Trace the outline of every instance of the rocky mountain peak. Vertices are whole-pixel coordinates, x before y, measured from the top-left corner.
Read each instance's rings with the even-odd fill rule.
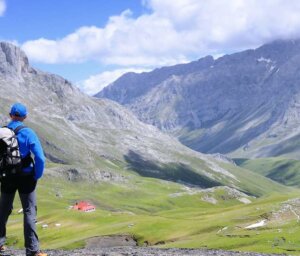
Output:
[[[179,64],[172,66],[158,68],[150,72],[146,72],[139,74],[133,72],[127,73],[122,76],[114,82],[95,95],[95,97],[104,98],[108,98],[118,102],[122,104],[131,104],[140,97],[148,93],[157,85],[168,79],[173,76],[182,76],[201,70],[206,69],[213,65],[215,61],[212,56],[207,56],[205,57],[187,64]]]
[[[29,62],[27,57],[23,51],[19,48],[12,44],[7,42],[0,42],[0,73],[10,75],[21,74],[29,70]]]
[[[131,77],[130,83],[125,80],[126,74],[104,89],[95,96],[114,100],[124,105],[134,112],[142,121],[156,126],[161,129],[177,136],[182,143],[201,152],[210,153],[234,154],[239,157],[276,156],[282,153],[299,156],[293,152],[300,150],[293,146],[300,137],[299,123],[300,119],[300,39],[294,40],[278,40],[264,45],[256,49],[251,49],[224,56],[215,60],[209,56],[195,62],[169,67],[162,68],[147,73],[147,76],[140,74]],[[278,142],[282,143],[282,150]]]

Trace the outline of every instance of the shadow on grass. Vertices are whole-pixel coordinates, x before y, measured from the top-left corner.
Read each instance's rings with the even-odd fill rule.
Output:
[[[172,181],[180,183],[185,183],[202,187],[203,188],[208,188],[222,185],[222,184],[196,172],[188,166],[184,164],[180,163],[170,163],[166,164],[154,162],[143,158],[141,155],[133,151],[129,151],[127,155],[123,156],[128,165],[128,168],[134,171],[140,175],[145,177],[149,177],[161,179],[169,181]]]
[[[294,160],[290,160],[289,162],[284,162],[273,168],[266,177],[267,177],[280,183],[289,186],[295,186],[299,187],[300,185],[300,179],[299,162]]]
[[[235,164],[242,167],[244,163],[245,163],[250,159],[246,158],[235,158],[231,159],[233,160]]]

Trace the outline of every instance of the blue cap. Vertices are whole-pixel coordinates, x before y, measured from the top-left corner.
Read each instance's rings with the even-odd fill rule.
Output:
[[[23,104],[19,103],[14,103],[16,104],[12,105],[11,109],[10,114],[16,116],[23,117],[27,116],[27,110],[25,106]]]

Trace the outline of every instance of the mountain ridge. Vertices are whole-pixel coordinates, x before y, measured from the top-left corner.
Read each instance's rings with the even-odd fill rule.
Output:
[[[152,84],[148,81],[143,81],[143,74],[136,74],[131,84],[124,83],[123,76],[97,94],[95,96],[115,100],[134,112],[141,121],[154,125],[160,129],[176,136],[184,144],[195,150],[206,153],[219,153],[228,154],[235,157],[264,157],[282,155],[297,157],[299,150],[293,149],[289,140],[292,134],[300,134],[297,126],[300,122],[298,105],[300,101],[298,95],[300,91],[298,71],[300,67],[300,40],[279,40],[257,48],[224,56],[214,60],[208,61],[207,65],[196,70],[192,69],[188,72],[190,64],[183,64],[186,74],[180,75],[172,74],[172,67],[167,67],[169,76],[155,84],[145,94],[135,97],[130,94],[137,80],[142,84]],[[121,94],[128,97],[127,100],[119,98]],[[281,147],[286,147],[291,146],[285,150],[280,150]],[[159,71],[152,71],[152,76]],[[164,68],[158,70],[163,73]]]

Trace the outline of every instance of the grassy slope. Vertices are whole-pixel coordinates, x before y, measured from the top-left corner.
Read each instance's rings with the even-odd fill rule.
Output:
[[[279,203],[290,198],[296,197],[297,193],[291,191],[287,194],[274,194],[257,199],[252,199],[254,203],[246,206],[234,199],[222,201],[222,189],[215,193],[220,204],[215,205],[202,201],[201,194],[190,195],[186,194],[176,197],[169,196],[174,193],[183,192],[182,187],[177,184],[150,178],[141,178],[137,176],[131,180],[130,184],[116,185],[105,183],[98,184],[78,183],[72,183],[61,179],[46,177],[39,183],[38,192],[39,204],[38,231],[41,239],[43,248],[71,248],[83,246],[85,239],[95,236],[113,234],[133,234],[141,245],[146,241],[152,245],[158,244],[165,247],[198,247],[221,248],[232,250],[246,250],[272,252],[284,252],[285,250],[274,244],[282,236],[293,243],[297,243],[300,231],[292,227],[293,221],[279,226],[269,227],[259,231],[245,231],[238,227],[259,221],[262,215],[267,213],[278,207]],[[23,243],[22,232],[22,215],[16,214],[21,205],[16,201],[14,212],[9,221],[8,230],[9,242],[21,247]],[[68,210],[68,206],[81,199],[88,199],[97,205],[97,211],[92,213],[84,213]],[[48,229],[42,229],[41,224],[49,224]],[[224,227],[228,227],[227,232],[217,232]],[[62,227],[56,227],[55,223],[61,223]],[[278,234],[278,228],[283,229],[282,233]]]
[[[222,164],[223,167],[229,169],[232,174],[237,176],[239,179],[239,186],[243,192],[256,196],[262,196],[267,194],[271,192],[278,192],[287,191],[290,189],[286,187],[278,185],[278,183],[273,181],[270,179],[262,179],[262,176],[256,173],[237,166],[235,166],[231,164],[224,164],[226,163]]]
[[[300,187],[300,161],[298,160],[279,158],[259,158],[257,159],[235,159],[235,162],[240,166],[246,169],[248,169],[274,180],[285,185],[292,186]]]

